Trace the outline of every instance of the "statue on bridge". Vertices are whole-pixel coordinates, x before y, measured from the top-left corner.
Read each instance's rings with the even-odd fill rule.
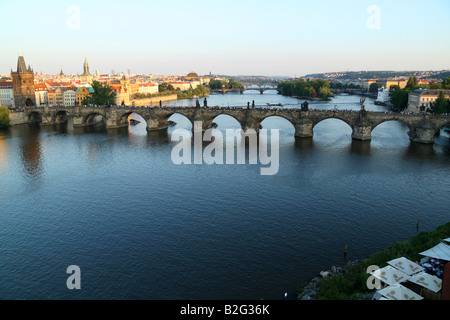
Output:
[[[309,109],[309,103],[310,102],[306,101],[305,102],[301,104],[301,111],[308,111]]]
[[[362,98],[360,99],[361,111],[365,111],[365,105],[364,107],[365,99],[366,98]]]
[[[207,105],[207,100],[205,97],[204,102],[204,106],[206,109]]]
[[[200,108],[200,104],[197,98],[196,103],[196,108]]]

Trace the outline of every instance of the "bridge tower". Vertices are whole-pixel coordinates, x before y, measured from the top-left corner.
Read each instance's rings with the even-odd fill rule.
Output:
[[[15,105],[15,107],[35,106],[36,102],[34,82],[34,73],[30,66],[26,67],[25,61],[23,56],[19,56],[17,66],[17,71],[14,73],[11,69],[11,76],[13,83],[13,90]]]

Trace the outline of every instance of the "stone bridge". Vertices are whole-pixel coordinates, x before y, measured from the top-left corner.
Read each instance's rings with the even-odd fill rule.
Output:
[[[128,107],[107,106],[103,107],[38,107],[24,109],[22,117],[25,123],[31,123],[38,122],[42,124],[51,124],[62,123],[72,118],[74,126],[87,126],[95,123],[95,119],[101,117],[108,128],[124,127],[129,125],[128,117],[134,113],[140,115],[147,123],[147,131],[166,129],[168,120],[173,114],[180,114],[188,118],[193,125],[194,131],[194,121],[202,121],[202,131],[210,128],[215,118],[220,115],[229,115],[239,122],[243,130],[252,129],[258,131],[261,127],[261,122],[270,117],[282,117],[289,121],[295,129],[295,137],[304,138],[312,137],[314,127],[323,120],[330,119],[339,119],[348,124],[353,131],[352,138],[360,140],[370,140],[372,130],[386,121],[399,121],[410,128],[409,136],[411,141],[423,143],[434,143],[434,135],[446,125],[450,124],[450,116],[426,114],[406,114],[363,111],[306,110],[297,109],[260,109],[205,107]]]
[[[252,91],[250,90],[258,91],[262,94],[266,91],[273,90],[277,91],[279,94],[280,90],[276,87],[261,87],[255,88],[249,87],[245,87],[243,88],[231,88],[213,89],[210,91],[214,92],[218,92],[224,94],[228,92],[238,92],[241,94],[242,94],[246,91]]]

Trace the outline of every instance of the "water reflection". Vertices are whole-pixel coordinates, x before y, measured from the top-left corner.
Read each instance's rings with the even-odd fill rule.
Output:
[[[313,141],[314,142],[312,137],[308,138],[296,138],[295,141],[295,147],[301,149],[305,150],[312,149],[314,145]]]
[[[36,179],[41,175],[42,171],[42,151],[40,135],[41,129],[39,125],[31,125],[21,128],[24,134],[21,140],[20,151],[21,149],[21,159],[25,169],[27,176]]]
[[[7,142],[4,138],[4,137],[0,135],[0,175],[6,170],[8,158],[8,146]]]
[[[434,146],[431,144],[425,144],[414,142],[410,142],[410,143],[407,149],[406,154],[407,158],[412,156],[422,158],[429,158],[434,156],[435,154]]]
[[[350,148],[350,152],[356,154],[366,156],[370,155],[370,149],[371,141],[369,140],[364,141],[360,140],[352,139],[351,147]]]

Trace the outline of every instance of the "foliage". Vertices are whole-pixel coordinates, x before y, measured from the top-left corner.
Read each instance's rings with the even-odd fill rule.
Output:
[[[442,89],[450,89],[450,76],[446,78],[442,81],[441,85]]]
[[[5,106],[0,106],[0,128],[5,128],[10,127],[10,120],[9,116],[10,112],[8,108]]]
[[[232,89],[243,88],[244,87],[242,83],[238,82],[237,82],[232,78],[227,81],[225,80],[211,80],[209,84],[209,87],[212,89],[221,89],[223,88],[228,89]]]
[[[441,91],[438,98],[433,102],[430,103],[430,108],[431,112],[438,114],[446,113],[450,113],[450,100],[446,98],[446,97],[443,91]]]
[[[431,232],[421,232],[414,237],[407,241],[396,243],[386,248],[382,251],[374,254],[367,258],[363,261],[351,267],[347,268],[345,273],[326,279],[320,280],[319,284],[320,290],[316,299],[325,300],[347,300],[356,299],[360,293],[368,293],[369,291],[366,285],[369,274],[366,273],[368,267],[374,265],[381,268],[387,265],[387,262],[395,258],[404,257],[413,261],[417,261],[421,259],[419,253],[428,249],[438,244],[441,240],[450,237],[450,222]]]
[[[90,96],[84,99],[82,103],[85,105],[91,104],[96,105],[115,105],[116,103],[116,93],[113,88],[107,85],[103,85],[101,84],[97,81],[93,81],[92,85],[93,91],[90,95]]]
[[[390,102],[392,103],[394,111],[400,112],[407,108],[408,104],[408,97],[411,90],[412,89],[406,88],[401,90],[399,86],[391,86],[390,91]]]
[[[380,84],[376,83],[371,83],[369,87],[369,92],[372,93],[377,93],[379,89],[381,86]]]
[[[417,88],[418,84],[417,77],[413,76],[415,77],[410,77],[407,83],[406,88],[410,89],[411,90],[415,90],[413,89]]]
[[[174,92],[175,90],[175,88],[170,84],[164,82],[164,83],[159,84],[158,88],[159,92]]]
[[[328,99],[333,95],[330,89],[330,83],[326,80],[321,79],[311,80],[299,79],[295,81],[284,81],[279,84],[278,88],[283,95],[300,97],[312,99],[318,97],[322,99]]]
[[[203,85],[199,85],[194,89],[191,88],[184,92],[180,93],[178,93],[178,99],[180,99],[193,98],[194,96],[198,97],[202,97],[207,96],[210,92],[210,90],[204,86]]]

